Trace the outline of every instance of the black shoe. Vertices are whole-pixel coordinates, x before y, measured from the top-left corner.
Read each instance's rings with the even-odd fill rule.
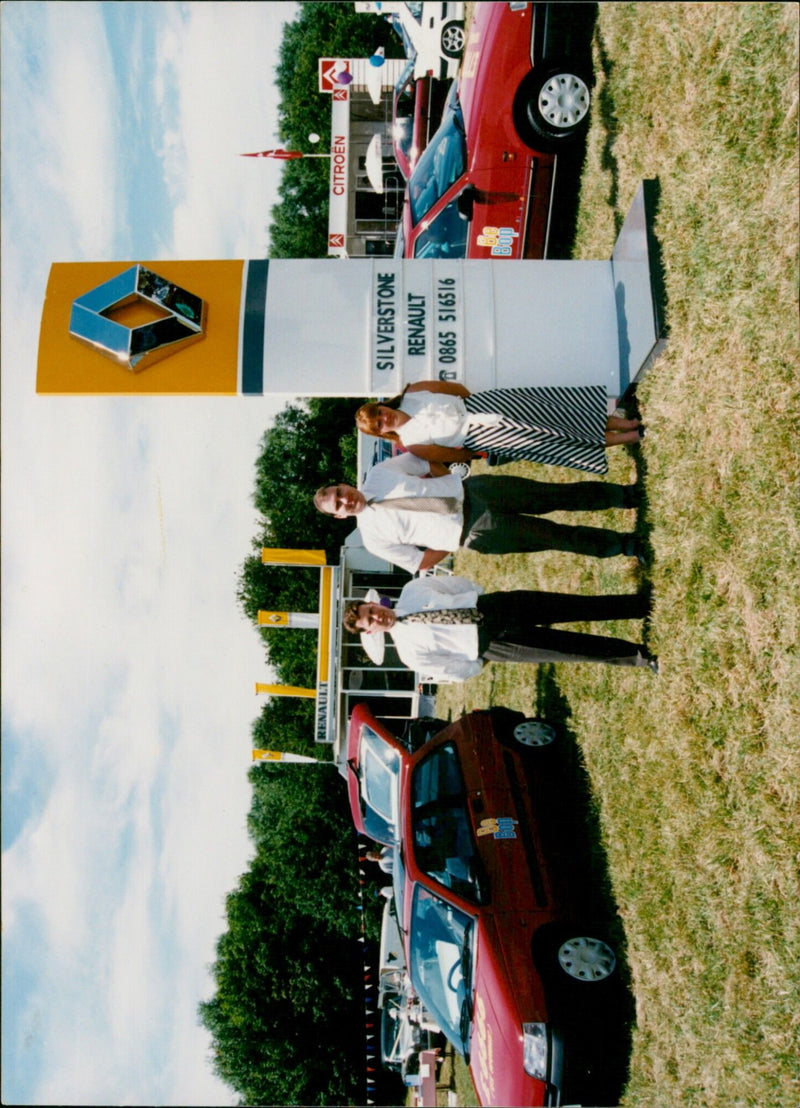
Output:
[[[626,556],[635,557],[641,567],[646,567],[648,563],[646,552],[642,541],[635,535],[628,536],[624,545],[623,552]]]

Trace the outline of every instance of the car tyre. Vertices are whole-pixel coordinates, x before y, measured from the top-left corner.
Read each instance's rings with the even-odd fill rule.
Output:
[[[449,58],[455,58],[460,57],[463,52],[466,36],[463,22],[452,21],[445,24],[442,30],[441,37],[441,48],[444,55]]]
[[[568,62],[553,67],[542,73],[534,71],[521,85],[514,103],[514,121],[520,136],[527,145],[544,152],[555,151],[576,141],[588,128],[591,103],[589,81]]]
[[[520,745],[528,749],[539,749],[550,746],[554,743],[557,736],[555,728],[550,724],[538,718],[527,718],[515,725],[512,732],[514,740]]]

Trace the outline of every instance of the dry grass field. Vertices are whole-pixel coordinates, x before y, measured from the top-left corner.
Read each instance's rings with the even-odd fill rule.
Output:
[[[652,588],[653,610],[648,624],[612,624],[607,633],[645,640],[660,659],[661,674],[602,666],[488,667],[478,679],[440,691],[438,714],[501,702],[527,711],[552,708],[575,739],[589,775],[613,890],[625,931],[636,1013],[629,1079],[622,1104],[634,1108],[796,1108],[800,1103],[800,529],[798,349],[798,5],[766,3],[602,3],[594,36],[595,100],[583,176],[574,257],[607,258],[640,180],[655,177],[661,186],[656,232],[662,248],[670,336],[668,348],[639,389],[638,402],[649,433],[642,449],[610,451],[611,480],[641,480],[647,496],[640,512],[598,514],[593,523],[640,530],[653,555],[645,571],[622,558],[603,561],[558,553],[492,559],[460,553],[455,568],[490,588],[527,587],[594,593]],[[578,480],[572,472],[520,464],[515,472],[552,480]]]

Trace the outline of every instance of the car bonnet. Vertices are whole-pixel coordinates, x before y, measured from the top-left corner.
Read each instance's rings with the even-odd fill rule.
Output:
[[[509,1008],[504,1002],[491,971],[487,974],[486,960],[479,957],[476,967],[472,1033],[470,1044],[470,1072],[481,1103],[487,1105],[543,1105],[546,1092],[545,1083],[528,1076],[523,1066],[522,1024],[514,1007]]]

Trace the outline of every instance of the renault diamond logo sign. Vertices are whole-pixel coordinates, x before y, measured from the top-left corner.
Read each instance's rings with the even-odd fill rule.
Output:
[[[138,263],[74,300],[70,318],[70,335],[131,371],[137,372],[188,344],[203,338],[207,306],[202,299]],[[151,317],[131,325],[115,320],[112,315],[133,304],[150,309]]]

